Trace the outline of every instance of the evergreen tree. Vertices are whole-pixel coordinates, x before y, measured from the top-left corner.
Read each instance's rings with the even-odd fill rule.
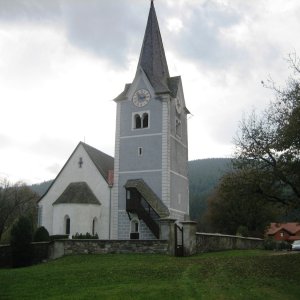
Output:
[[[12,251],[13,267],[22,267],[30,265],[32,261],[33,257],[32,238],[33,240],[33,228],[31,220],[27,217],[22,216],[14,225],[11,231],[11,239],[10,243]]]
[[[38,242],[49,241],[50,239],[49,233],[45,227],[41,226],[42,227],[37,228],[36,232],[35,230],[34,239],[33,237],[34,242]]]

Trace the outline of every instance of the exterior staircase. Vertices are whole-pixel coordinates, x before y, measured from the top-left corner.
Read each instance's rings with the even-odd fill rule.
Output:
[[[142,179],[136,179],[134,180],[128,180],[125,185],[126,191],[126,211],[129,213],[133,213],[137,214],[138,218],[143,220],[144,222],[152,232],[156,238],[159,238],[159,226],[158,219],[169,217],[169,210],[161,200],[152,190]]]

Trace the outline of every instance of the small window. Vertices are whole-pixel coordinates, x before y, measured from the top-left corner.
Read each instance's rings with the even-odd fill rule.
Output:
[[[97,218],[95,217],[92,222],[92,235],[94,235],[98,232],[96,232],[97,222]]]
[[[70,219],[67,215],[65,218],[65,234],[70,234]]]
[[[143,128],[148,128],[148,114],[146,113],[144,113],[142,117],[143,123]]]
[[[141,128],[142,122],[141,123],[141,118],[137,113],[135,116],[135,124],[134,128],[138,129]]]
[[[131,222],[131,226],[130,239],[139,239],[139,221],[135,219],[134,218]]]
[[[176,122],[175,126],[177,127],[175,127],[176,135],[179,137],[181,137],[182,133],[182,127],[181,120],[180,120],[176,118]]]
[[[82,157],[79,157],[79,161],[78,162],[79,168],[82,168],[83,162],[83,161]]]
[[[137,222],[134,223],[135,229],[134,227],[134,232],[139,232],[139,223]]]
[[[135,219],[131,221],[131,232],[134,233],[140,232],[139,231],[139,224],[138,220]]]
[[[141,156],[142,156],[143,152],[143,148],[142,147],[138,147],[138,155]]]

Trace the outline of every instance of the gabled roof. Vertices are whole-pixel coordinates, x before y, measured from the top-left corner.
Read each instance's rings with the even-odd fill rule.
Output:
[[[169,92],[167,81],[169,77],[169,72],[160,31],[154,5],[152,0],[150,9],[146,28],[144,38],[137,69],[142,68],[147,76],[154,89],[156,93],[162,93]]]
[[[273,235],[277,233],[278,231],[283,230],[284,230],[293,235],[294,234],[300,231],[300,223],[298,222],[292,222],[288,223],[271,223],[266,233],[268,235]]]
[[[122,93],[121,91],[121,95],[120,93],[115,99],[112,100],[117,101],[118,101],[126,99],[127,95],[127,93],[131,85],[132,84],[125,84],[125,88],[124,89]]]
[[[74,183],[70,183],[64,191],[52,205],[63,204],[93,204],[100,205],[99,201],[86,182],[72,182]]]
[[[106,181],[109,183],[109,171],[114,169],[114,158],[87,144],[82,142],[79,143],[84,147],[84,148],[98,170]]]
[[[42,200],[45,195],[46,195],[62,172],[67,165],[71,158],[81,144],[94,164],[99,172],[109,185],[113,184],[112,183],[111,180],[111,172],[108,171],[114,171],[114,158],[87,144],[82,142],[79,142],[79,143],[74,150],[65,164],[51,184],[44,194],[41,197],[38,201],[38,202]]]

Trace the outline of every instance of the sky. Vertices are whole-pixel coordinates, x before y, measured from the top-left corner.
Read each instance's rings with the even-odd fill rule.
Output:
[[[150,7],[150,0],[0,0],[0,179],[7,179],[12,182],[21,181],[31,184],[55,178],[79,142],[82,141],[114,157],[116,104],[112,100],[123,91],[125,83],[133,82]],[[181,75],[184,89],[186,105],[191,113],[188,122],[189,148],[189,160],[218,157],[232,157],[234,152],[233,139],[238,133],[239,122],[253,111],[262,111],[274,97],[273,91],[263,87],[261,82],[271,78],[282,87],[291,73],[287,62],[288,54],[300,52],[300,0],[158,0],[154,1],[171,77]]]

